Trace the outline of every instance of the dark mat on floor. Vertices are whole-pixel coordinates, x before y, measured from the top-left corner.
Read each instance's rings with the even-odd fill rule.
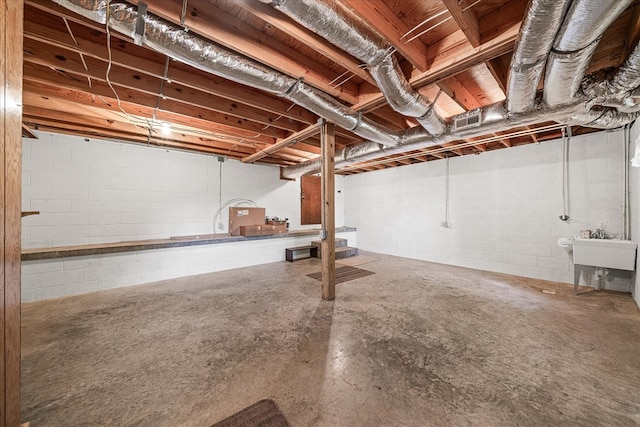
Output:
[[[214,424],[212,427],[290,427],[290,425],[285,417],[272,400],[262,400]]]
[[[375,274],[374,272],[369,271],[350,266],[342,266],[335,269],[336,280],[335,283],[337,284],[342,283]],[[322,272],[315,273],[309,274],[307,276],[320,281],[322,280]]]

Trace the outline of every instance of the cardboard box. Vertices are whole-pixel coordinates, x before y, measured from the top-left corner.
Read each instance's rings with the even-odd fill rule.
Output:
[[[276,230],[275,225],[266,225],[266,224],[262,226],[262,235],[271,235],[276,234]]]
[[[285,225],[286,227],[286,220],[268,220],[267,219],[266,224],[271,225]]]
[[[229,234],[236,236],[241,235],[240,228],[242,226],[263,225],[265,221],[265,208],[243,207],[229,207]]]
[[[278,225],[274,225],[276,234],[286,233],[288,231],[287,228],[286,223],[284,224]]]
[[[244,225],[239,227],[239,235],[248,237],[251,236],[258,236],[262,235],[262,225],[252,225],[244,226]]]

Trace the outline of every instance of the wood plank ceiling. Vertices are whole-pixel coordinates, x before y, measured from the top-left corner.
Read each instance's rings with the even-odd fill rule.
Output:
[[[135,44],[129,38],[105,28],[47,0],[26,0],[24,17],[24,125],[29,128],[184,149],[283,166],[294,165],[320,156],[320,143],[316,115],[290,101],[207,73]],[[344,0],[340,1],[395,47],[398,61],[413,87],[432,100],[436,99],[436,111],[445,118],[504,100],[507,77],[514,45],[527,4],[526,0]],[[401,116],[390,108],[362,63],[259,0],[145,0],[149,11],[214,42],[305,82],[391,129],[400,130],[419,125],[415,120]],[[559,137],[561,130],[550,122],[531,127],[517,128],[348,166],[337,173],[351,174],[533,143]],[[593,58],[589,72],[621,65],[637,42],[640,32],[639,1],[635,1],[606,31]],[[336,128],[336,149],[362,142],[362,138],[346,130]],[[574,134],[590,132],[595,129],[574,127]],[[257,154],[268,148],[269,153]]]

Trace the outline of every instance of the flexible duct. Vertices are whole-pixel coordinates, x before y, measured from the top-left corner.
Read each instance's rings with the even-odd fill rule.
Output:
[[[416,131],[417,127],[409,129],[403,133],[403,141],[400,145],[387,147],[371,142],[367,142],[343,149],[336,153],[335,166],[344,166],[355,163],[427,148],[458,140],[467,139],[510,128],[519,127],[536,124],[545,121],[563,121],[568,116],[576,116],[581,112],[586,112],[584,103],[578,103],[550,108],[546,107],[538,110],[517,114],[509,114],[502,103],[497,103],[481,109],[482,117],[482,126],[474,128],[450,132],[437,136],[428,135],[423,132]],[[317,159],[282,169],[283,178],[295,178],[320,171],[321,159]]]
[[[603,33],[608,27],[626,8],[633,0],[574,0],[569,9],[566,17],[556,37],[552,51],[547,62],[543,98],[544,102],[550,106],[554,106],[574,102],[594,51],[598,44]]]
[[[310,0],[259,0],[271,5],[308,29],[316,33],[355,57],[367,64],[369,71],[392,108],[405,116],[416,118],[421,125],[432,135],[438,135],[444,133],[447,129],[445,122],[435,111],[431,102],[417,91],[412,88],[402,72],[396,59],[393,55],[389,46],[358,20],[351,18],[344,13],[337,13],[338,6],[336,2],[332,4]]]
[[[537,89],[546,61],[571,0],[531,0],[528,5],[516,43],[511,63],[507,86],[507,108],[510,113],[521,113],[534,108]]]
[[[351,130],[359,136],[387,145],[394,145],[400,142],[399,136],[389,129],[365,117],[334,99],[323,92],[308,85],[302,81],[286,75],[209,41],[154,15],[148,13],[140,17],[144,22],[144,30],[141,36],[142,43],[154,50],[209,73],[286,98],[345,129]],[[121,3],[109,4],[108,22],[110,27],[132,38],[136,35],[136,28],[139,15],[135,7]],[[105,0],[54,0],[55,2],[88,18],[104,23],[107,16],[107,6]]]
[[[622,112],[632,112],[640,109],[640,94],[638,88],[640,85],[640,44],[633,51],[621,67],[612,75],[605,73],[597,73],[584,79],[582,85],[582,91],[592,104],[597,105],[603,105],[615,107]]]
[[[535,124],[543,121],[556,120],[563,123],[569,120],[581,123],[586,121],[596,127],[617,127],[635,119],[639,115],[635,110],[626,115],[608,107],[589,111],[590,105],[584,99],[562,106],[538,106],[535,110],[509,115],[502,102],[479,109],[481,118],[479,127],[455,131],[449,129],[438,135],[429,134],[425,129],[418,127],[395,133],[355,112],[324,93],[302,82],[212,43],[149,13],[143,16],[144,30],[142,43],[157,51],[205,71],[239,83],[263,90],[291,100],[345,129],[350,129],[369,141],[358,145],[348,147],[338,152],[336,164],[348,164],[430,147],[452,141],[474,137],[510,128]],[[138,14],[135,8],[124,4],[114,4],[109,6],[108,20],[111,27],[131,37],[135,34]],[[107,18],[106,3],[102,0],[54,0],[59,4],[98,22]],[[615,86],[627,88],[635,83],[632,74],[640,59],[639,54],[634,56],[618,71]],[[283,169],[283,177],[296,177],[319,170],[320,161],[317,160]],[[592,82],[585,85],[585,92],[594,91],[593,86],[602,82]],[[602,100],[615,99],[618,94],[611,94]]]

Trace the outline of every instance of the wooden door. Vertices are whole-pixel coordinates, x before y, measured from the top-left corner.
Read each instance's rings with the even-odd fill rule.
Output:
[[[322,202],[321,199],[321,177],[317,176],[303,176],[301,179],[301,225],[321,224],[321,219]]]

